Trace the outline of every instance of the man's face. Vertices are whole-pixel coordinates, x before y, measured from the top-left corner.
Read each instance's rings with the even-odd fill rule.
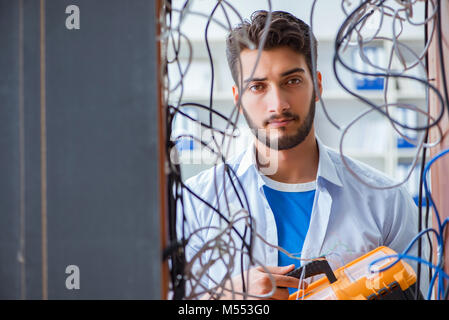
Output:
[[[300,144],[310,133],[313,128],[313,124],[315,112],[315,102],[319,100],[314,93],[313,81],[304,56],[287,47],[263,51],[252,79],[251,74],[257,59],[257,50],[244,49],[241,53],[242,73],[244,82],[242,89],[247,88],[242,95],[242,111],[250,127],[258,139],[269,147],[277,145],[277,150],[284,150],[292,148]],[[238,88],[234,85],[233,90],[235,104],[239,98]],[[317,73],[318,86],[321,92],[321,74]],[[262,131],[266,137],[259,135]]]

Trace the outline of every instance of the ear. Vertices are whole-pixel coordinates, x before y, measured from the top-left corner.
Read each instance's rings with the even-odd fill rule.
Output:
[[[233,85],[232,88],[233,94],[234,106],[235,104],[238,108],[240,113],[242,113],[242,107],[237,105],[239,100],[239,94],[238,89],[236,85]]]
[[[320,71],[317,71],[316,76],[317,83],[319,91],[320,91],[320,95],[316,95],[315,100],[316,102],[319,101],[319,97],[321,96],[323,92],[322,79],[322,75]]]

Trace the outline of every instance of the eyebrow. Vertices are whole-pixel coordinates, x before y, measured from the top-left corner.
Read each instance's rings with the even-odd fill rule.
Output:
[[[294,73],[300,72],[298,73],[305,73],[305,70],[302,68],[298,67],[293,69],[292,69],[285,72],[281,73],[281,77],[284,77]],[[244,83],[246,83],[254,81],[258,82],[259,81],[265,81],[267,80],[266,76],[265,78],[251,78],[244,80]]]
[[[300,67],[296,68],[295,68],[291,70],[285,72],[281,74],[282,77],[287,76],[291,74],[299,72],[300,73],[305,73],[305,70],[302,68],[298,68]]]

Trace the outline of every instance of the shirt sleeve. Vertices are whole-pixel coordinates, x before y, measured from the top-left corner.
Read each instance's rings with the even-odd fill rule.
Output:
[[[390,206],[392,210],[389,215],[391,220],[391,227],[384,244],[399,253],[404,252],[409,246],[418,233],[418,218],[419,220],[418,208],[413,199],[405,188],[405,186],[400,186],[395,192]],[[420,286],[423,296],[426,297],[429,284],[428,277],[428,266],[425,264],[421,264],[421,271],[420,275],[421,279]],[[421,259],[426,260],[429,256],[429,248],[427,238],[425,235],[422,239],[422,246]],[[418,241],[415,241],[411,248],[406,254],[410,256],[418,257]],[[418,262],[410,259],[406,259],[405,262],[412,266],[416,274],[418,269]]]

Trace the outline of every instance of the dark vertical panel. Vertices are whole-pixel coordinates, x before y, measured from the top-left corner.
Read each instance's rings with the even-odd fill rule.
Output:
[[[0,43],[2,49],[0,53],[0,154],[0,263],[0,297],[10,299],[28,298],[35,299],[41,298],[41,281],[40,218],[40,202],[39,113],[39,1],[14,1],[2,0],[0,4]],[[20,243],[22,237],[26,245],[21,256]],[[19,108],[22,102],[23,117],[20,122]],[[21,162],[23,166],[24,178],[21,182]],[[20,129],[22,125],[23,141],[20,143]],[[25,230],[21,231],[21,221]],[[21,203],[25,210],[21,212]],[[22,144],[23,153],[19,152]],[[21,11],[22,19],[18,18]],[[21,68],[20,56],[23,64]]]
[[[0,211],[0,224],[1,228],[0,237],[0,279],[1,287],[10,289],[10,293],[0,288],[0,299],[11,298],[20,298],[20,265],[18,259],[20,222],[19,217],[19,204],[20,198],[19,187],[19,131],[18,92],[19,70],[17,58],[19,45],[18,12],[18,7],[7,1],[0,1],[0,41],[1,45],[0,66],[0,192],[1,196]]]
[[[160,238],[158,169],[157,94],[155,1],[89,0],[79,1],[45,0],[46,137],[41,137],[39,1],[24,1],[24,59],[26,247],[26,299],[42,299],[42,264],[48,264],[48,299],[133,298],[160,298]],[[0,66],[2,74],[8,73],[8,78],[0,77],[0,96],[2,100],[0,129],[6,133],[1,141],[1,171],[9,180],[2,179],[0,183],[2,216],[1,225],[0,279],[2,296],[14,299],[20,297],[20,268],[17,258],[20,221],[18,217],[20,196],[17,98],[18,94],[17,47],[17,1],[0,1],[0,23],[1,46],[8,48],[0,53]],[[42,261],[41,202],[41,141],[46,140],[47,177],[47,243],[48,261]],[[81,30],[68,30],[65,25],[66,16],[65,7],[74,4],[80,7]],[[80,290],[68,290],[65,286],[67,265],[77,265],[80,269]]]

